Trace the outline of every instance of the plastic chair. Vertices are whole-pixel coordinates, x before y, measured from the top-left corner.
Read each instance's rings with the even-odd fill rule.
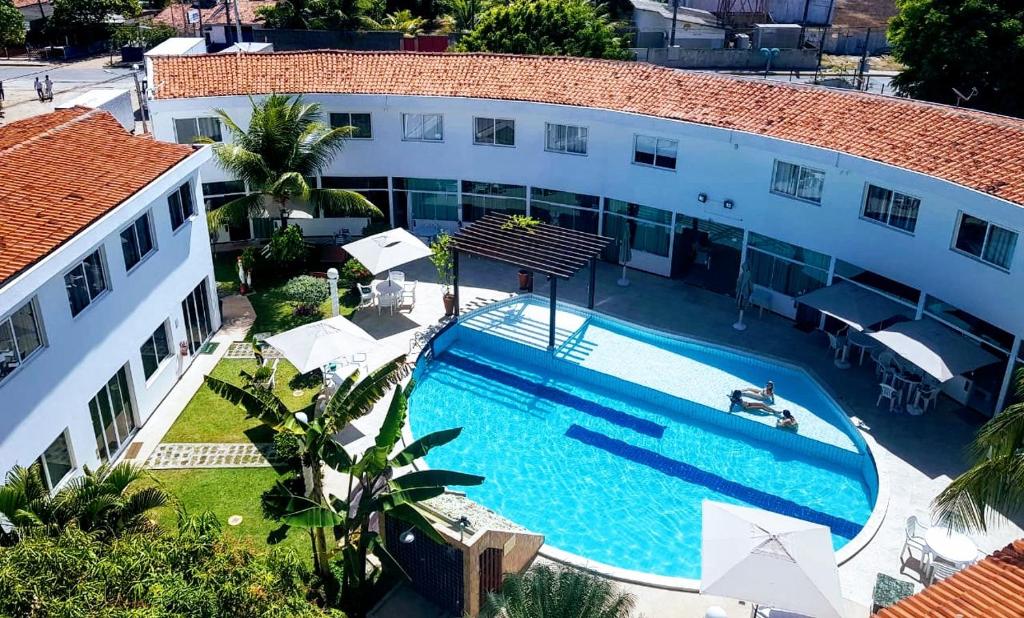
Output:
[[[400,306],[407,306],[411,309],[414,307],[416,299],[416,281],[411,282],[407,282],[403,284],[403,288],[401,296]]]
[[[900,554],[901,560],[905,563],[903,556],[908,553],[911,558],[913,555],[913,549],[919,551],[921,555],[920,561],[922,565],[927,562],[930,554],[924,535],[928,527],[921,524],[917,517],[913,515],[907,518],[905,525],[905,542]]]
[[[360,293],[360,302],[358,307],[361,308],[369,307],[373,305],[375,295],[372,286],[359,284],[357,282],[357,287]]]
[[[916,391],[915,406],[923,412],[927,410],[929,406],[935,407],[934,406],[936,402],[939,389],[929,385],[922,384]]]
[[[829,350],[835,360],[846,354],[845,353],[846,343],[846,338],[832,333],[827,333],[829,340]]]
[[[390,271],[388,277],[390,281],[397,283],[401,285],[404,285],[406,277],[404,271]]]
[[[895,411],[902,402],[902,392],[894,387],[884,383],[879,384],[880,392],[878,399],[876,402],[876,407],[880,405],[883,399],[889,399],[889,411],[891,412]]]

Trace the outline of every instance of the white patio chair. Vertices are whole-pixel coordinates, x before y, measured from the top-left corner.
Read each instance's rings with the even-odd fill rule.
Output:
[[[876,403],[876,407],[880,405],[883,399],[889,399],[889,411],[892,412],[898,409],[902,402],[902,391],[882,382],[879,386],[880,388],[880,393]]]
[[[919,519],[914,514],[907,518],[905,526],[905,542],[900,554],[901,562],[905,564],[904,554],[913,557],[913,550],[919,551],[921,556],[919,560],[921,565],[925,565],[928,561],[930,554],[924,535],[928,527],[920,523]]]
[[[407,306],[411,309],[414,308],[416,300],[416,281],[404,283],[401,298],[400,306]]]
[[[380,315],[385,308],[393,315],[395,310],[398,308],[401,302],[401,294],[397,293],[380,294],[377,299],[378,315]]]
[[[403,285],[406,279],[405,273],[402,271],[390,271],[388,277],[390,281]]]
[[[827,333],[829,340],[829,350],[834,360],[842,357],[845,355],[846,343],[846,338],[831,333]]]
[[[923,385],[917,388],[914,405],[923,412],[927,411],[929,406],[934,407],[938,396],[939,389],[929,385]]]
[[[373,305],[375,294],[371,285],[356,284],[360,294],[360,302],[358,308],[365,308]]]
[[[265,381],[264,386],[271,389],[275,388],[276,374],[278,368],[280,360],[279,358],[275,358],[271,367],[271,372],[267,380]]]
[[[961,571],[964,567],[949,564],[943,561],[937,559],[929,563],[928,572],[927,580],[928,586],[951,577]]]

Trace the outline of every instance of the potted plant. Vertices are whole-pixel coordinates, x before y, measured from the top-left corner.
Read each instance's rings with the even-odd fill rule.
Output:
[[[533,234],[535,228],[542,222],[534,217],[523,215],[511,215],[501,226],[503,230],[522,230],[529,234]],[[533,273],[525,269],[519,269],[518,274],[519,291],[533,291]]]
[[[248,247],[242,251],[238,259],[240,282],[240,293],[244,295],[252,291],[251,274],[259,256],[259,249],[252,247]]]
[[[453,259],[450,245],[452,237],[442,231],[430,245],[432,253],[431,260],[437,271],[437,282],[443,286],[443,299],[446,317],[454,314],[455,304],[455,297],[451,289],[453,277]]]

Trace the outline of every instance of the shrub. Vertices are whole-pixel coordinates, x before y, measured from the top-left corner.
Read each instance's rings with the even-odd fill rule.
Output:
[[[300,227],[296,225],[290,225],[284,228],[279,228],[275,230],[269,243],[262,250],[263,255],[280,267],[286,270],[290,270],[303,263],[307,257],[309,249],[305,241]]]
[[[319,305],[329,298],[330,293],[328,280],[306,275],[291,278],[283,287],[282,292],[288,299],[297,303],[296,313],[303,314],[309,314],[319,310]]]
[[[287,432],[279,432],[274,435],[273,441],[274,449],[276,455],[293,467],[298,468],[300,460],[303,444],[302,438],[295,434]]]
[[[370,283],[374,276],[357,260],[353,258],[348,260],[343,266],[340,277],[343,286],[347,288],[354,286],[357,282],[364,285]]]

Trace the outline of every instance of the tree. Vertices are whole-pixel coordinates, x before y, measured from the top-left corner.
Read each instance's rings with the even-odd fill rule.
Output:
[[[894,56],[907,67],[893,81],[899,91],[910,96],[937,102],[955,104],[958,100],[953,88],[968,96],[976,88],[977,95],[960,104],[985,110],[1024,117],[1024,80],[1020,79],[1018,67],[1024,65],[1024,5],[1018,0],[897,0],[898,13],[890,22],[888,34]]]
[[[108,21],[111,16],[118,15],[128,19],[138,17],[142,10],[138,0],[52,0],[53,14],[47,21],[47,28],[50,34],[60,40],[67,39],[73,42],[85,43],[105,39],[108,34]]]
[[[340,612],[322,611],[306,600],[309,571],[292,551],[276,549],[267,554],[257,553],[240,541],[224,536],[216,517],[209,513],[195,516],[180,515],[177,533],[134,533],[106,542],[71,525],[52,536],[33,531],[14,547],[0,549],[0,616],[126,616],[197,617],[228,616],[243,618],[311,618],[329,616],[344,618]]]
[[[968,450],[974,464],[938,495],[933,505],[939,518],[954,527],[966,530],[985,531],[989,523],[1000,518],[1024,514],[1024,369],[1017,373],[1016,388],[1016,401],[1004,409],[1002,413],[989,420],[978,432]]]
[[[248,130],[242,130],[223,109],[214,110],[232,138],[229,142],[214,144],[214,152],[219,165],[237,179],[247,183],[252,193],[224,204],[216,210],[218,223],[229,222],[243,224],[251,217],[263,216],[268,206],[267,202],[275,206],[281,221],[281,228],[285,230],[293,201],[300,200],[310,203],[317,215],[344,216],[383,216],[379,209],[357,192],[337,189],[320,189],[311,187],[307,179],[320,173],[342,149],[344,142],[355,130],[351,127],[329,128],[320,122],[320,104],[305,104],[300,96],[292,97],[275,94],[252,104],[253,110]]]
[[[0,515],[14,526],[10,531],[0,532],[0,543],[10,546],[28,532],[35,531],[53,535],[72,525],[99,538],[113,538],[123,534],[153,530],[155,525],[148,518],[149,511],[166,505],[170,498],[156,486],[130,490],[145,474],[141,468],[125,463],[115,465],[105,464],[93,471],[86,468],[84,475],[74,478],[52,496],[44,484],[39,463],[27,468],[17,466],[8,472],[4,485],[0,487]]]
[[[352,30],[366,27],[368,18],[373,11],[373,0],[282,0],[271,6],[257,8],[257,13],[263,17],[265,25],[270,28],[332,30]]]
[[[5,49],[10,46],[16,46],[23,45],[25,41],[24,17],[18,9],[14,7],[11,0],[0,0],[0,43]]]
[[[463,51],[572,56],[618,59],[628,59],[630,54],[625,42],[617,36],[606,18],[599,15],[592,4],[584,0],[513,0],[512,4],[495,6],[479,17],[476,27],[461,39],[457,47]]]
[[[400,10],[388,15],[384,19],[379,22],[370,22],[370,27],[375,30],[396,31],[409,35],[416,35],[422,33],[426,22],[423,18],[417,17],[409,10]]]
[[[443,4],[443,8],[450,20],[455,31],[460,32],[464,32],[472,30],[477,24],[479,16],[485,12],[490,6],[490,0],[446,0]]]
[[[610,581],[572,568],[538,565],[521,574],[514,574],[507,577],[498,593],[489,593],[480,618],[627,618],[632,615],[635,600],[631,595],[619,592]]]

